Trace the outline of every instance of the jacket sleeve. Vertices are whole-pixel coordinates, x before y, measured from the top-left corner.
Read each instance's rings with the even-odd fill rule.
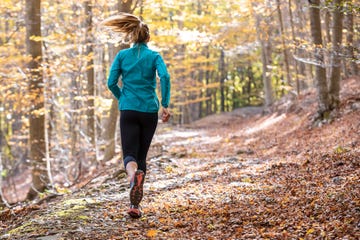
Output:
[[[120,55],[120,53],[118,53],[115,58],[110,69],[109,77],[108,78],[107,85],[109,89],[116,98],[117,99],[119,99],[121,95],[121,89],[118,85],[119,78],[121,74]]]
[[[161,93],[161,103],[162,107],[166,108],[169,106],[170,100],[170,90],[171,86],[170,81],[170,76],[167,70],[167,68],[160,54],[159,53],[156,57],[156,67],[158,75],[160,79]]]

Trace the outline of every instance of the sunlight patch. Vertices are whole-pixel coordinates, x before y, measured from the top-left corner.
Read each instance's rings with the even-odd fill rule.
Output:
[[[219,136],[211,137],[204,136],[204,137],[189,138],[185,140],[181,141],[178,141],[173,144],[174,145],[184,145],[201,144],[212,144],[218,142],[220,142],[222,139],[223,138]]]
[[[282,115],[276,117],[274,113],[272,116],[268,118],[263,122],[257,125],[255,126],[257,127],[248,128],[245,132],[245,134],[252,134],[265,129],[278,122],[286,118],[286,114],[282,114]]]
[[[169,133],[159,135],[155,136],[157,140],[163,140],[165,139],[177,137],[182,138],[187,138],[197,136],[200,134],[199,131],[178,131],[174,130]]]

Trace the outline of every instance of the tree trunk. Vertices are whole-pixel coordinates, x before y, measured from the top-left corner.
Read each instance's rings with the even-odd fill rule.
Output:
[[[347,0],[346,3],[348,9],[346,11],[345,22],[345,26],[343,26],[347,29],[346,36],[346,54],[348,59],[350,59],[350,76],[357,76],[358,74],[358,66],[356,62],[356,58],[354,54],[355,45],[360,46],[354,42],[354,20],[353,7],[354,7],[350,0]]]
[[[291,85],[292,83],[290,71],[289,62],[288,56],[287,49],[285,41],[285,37],[284,26],[282,16],[280,0],[277,0],[277,10],[279,19],[280,27],[280,31],[281,37],[282,47],[284,58],[285,69],[287,81],[286,79],[286,84]]]
[[[331,73],[331,57],[330,50],[329,46],[331,45],[331,31],[330,27],[331,23],[331,15],[329,7],[330,9],[331,7],[329,1],[324,3],[328,5],[325,9],[322,10],[321,14],[325,15],[324,16],[324,21],[322,21],[322,25],[321,26],[324,31],[323,32],[323,44],[324,48],[323,49],[324,65],[326,72],[327,82],[329,81],[329,77]]]
[[[219,67],[219,76],[220,88],[221,104],[220,108],[221,112],[224,112],[225,110],[225,80],[226,76],[225,67],[225,54],[223,49],[222,48],[220,52]]]
[[[323,119],[325,113],[329,111],[329,101],[327,83],[326,74],[326,70],[324,64],[323,46],[322,39],[321,27],[320,12],[320,0],[309,0],[310,6],[309,15],[310,13],[310,23],[312,40],[315,48],[315,58],[318,63],[315,67],[315,79],[318,96],[318,112]]]
[[[84,1],[85,17],[86,15],[85,25],[85,39],[86,49],[85,53],[87,61],[86,67],[87,89],[87,109],[86,113],[87,117],[87,136],[89,137],[92,149],[96,152],[96,145],[95,140],[96,142],[95,125],[95,106],[94,102],[95,98],[94,75],[94,62],[93,58],[94,50],[93,52],[92,16],[92,4],[91,0]],[[93,161],[96,161],[96,154],[94,154],[94,158],[90,159]]]
[[[104,138],[106,146],[104,155],[103,160],[103,161],[107,161],[112,159],[115,155],[116,137],[116,128],[119,110],[118,109],[118,101],[114,99],[113,98],[111,105],[109,118],[106,124],[106,128],[104,134]]]
[[[343,19],[343,14],[342,12],[344,0],[334,0],[333,2],[334,8],[333,12],[332,33],[332,37],[331,42],[332,42],[331,65],[330,85],[329,87],[330,109],[334,109],[337,108],[340,102],[340,89],[341,67],[341,60],[339,56],[340,54],[342,41]]]
[[[246,93],[247,99],[247,105],[251,105],[252,88],[252,82],[254,81],[254,77],[253,75],[251,63],[250,62],[248,68],[247,66],[247,71],[246,73],[248,77],[248,81],[246,85],[246,86],[243,87],[247,90],[243,92]]]
[[[31,59],[27,66],[29,70],[29,93],[32,103],[29,114],[29,132],[30,158],[32,165],[32,187],[28,194],[28,198],[31,199],[37,195],[37,192],[43,192],[47,187],[49,181],[46,168],[45,155],[46,150],[45,145],[45,140],[44,95],[43,77],[41,65],[42,61],[42,47],[41,32],[41,11],[40,13],[41,4],[41,0],[26,0],[26,53],[31,56]],[[33,37],[37,37],[39,39],[30,39]]]
[[[269,36],[265,36],[271,31],[268,29],[261,29],[261,22],[262,16],[256,14],[254,11],[253,7],[255,7],[255,3],[252,3],[250,8],[251,14],[255,19],[255,23],[257,39],[258,41],[261,45],[261,50],[262,72],[262,77],[264,88],[265,102],[265,106],[270,106],[273,102],[273,89],[272,87],[270,74],[268,72],[268,66],[270,62],[270,55],[271,57],[270,50],[270,45],[268,44],[270,40]]]
[[[115,156],[116,136],[116,126],[118,122],[118,117],[119,113],[118,106],[118,102],[117,100],[113,98],[111,105],[109,118],[106,124],[106,129],[104,133],[104,138],[106,145],[103,161],[107,161],[111,159]],[[124,0],[119,0],[118,3],[118,11],[120,12],[124,12],[131,13],[132,0],[122,1]],[[109,47],[109,61],[111,62],[113,61],[115,57],[117,52],[121,49],[127,48],[130,46],[122,44],[120,47],[115,47],[113,46]]]
[[[207,60],[206,65],[205,79],[206,85],[206,99],[207,97],[206,104],[206,108],[205,115],[209,115],[212,113],[211,102],[211,90],[208,86],[210,83],[210,69],[209,71],[210,65],[209,61],[210,55],[210,50],[208,45],[206,48],[206,53],[205,55]]]
[[[296,42],[295,32],[294,25],[293,16],[291,0],[288,0],[288,5],[290,18],[291,32],[292,36],[292,40],[295,45]],[[296,91],[299,96],[300,92],[300,84],[298,66],[297,61],[294,61],[295,74],[296,90]]]
[[[269,44],[263,40],[261,41],[261,45],[262,51],[261,49],[262,67],[262,76],[264,88],[265,98],[265,105],[268,106],[272,105],[272,104],[274,100],[273,93],[273,89],[271,81],[271,77],[268,71],[267,65],[268,67],[269,63],[269,57],[271,56],[269,52]]]
[[[310,37],[308,33],[303,30],[306,30],[305,26],[308,24],[307,21],[308,17],[306,16],[307,12],[305,12],[304,8],[304,4],[308,1],[304,0],[300,1],[296,0],[294,3],[296,7],[295,16],[297,20],[295,26],[297,37],[300,41],[299,42],[301,43],[302,39],[306,39]],[[298,82],[300,83],[300,89],[306,89],[308,86],[313,85],[313,65],[309,64],[305,64],[304,62],[298,62],[299,64],[299,77],[300,77],[302,81]],[[300,48],[296,48],[297,54],[301,55],[306,54],[307,50]]]

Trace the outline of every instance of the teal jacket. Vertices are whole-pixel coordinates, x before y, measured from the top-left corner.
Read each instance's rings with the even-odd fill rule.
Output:
[[[119,110],[132,110],[151,113],[158,112],[159,108],[159,100],[156,93],[156,71],[160,79],[161,95],[161,106],[165,108],[169,107],[170,95],[170,77],[165,64],[160,54],[159,53],[149,49],[145,43],[141,43],[139,44],[134,44],[133,47],[119,51],[115,58],[111,67],[108,79],[108,87],[119,102]],[[120,75],[121,77],[122,84],[120,88],[118,83]]]

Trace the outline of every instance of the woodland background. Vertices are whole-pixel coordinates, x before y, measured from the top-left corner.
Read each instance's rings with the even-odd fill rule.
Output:
[[[142,17],[149,25],[151,32],[150,46],[162,53],[171,75],[172,88],[171,109],[173,115],[170,125],[183,125],[215,113],[232,111],[245,106],[265,106],[266,111],[272,110],[276,101],[287,94],[293,99],[308,89],[317,88],[318,109],[313,122],[319,125],[331,121],[340,101],[339,93],[343,79],[358,75],[360,35],[359,5],[356,0],[314,1],[268,0],[212,0],[182,1],[142,0],[112,1],[2,0],[0,4],[0,78],[0,141],[1,203],[7,205],[36,197],[45,190],[56,191],[60,188],[74,185],[119,154],[118,117],[117,103],[105,86],[109,66],[118,50],[129,45],[120,41],[121,36],[112,35],[98,25],[102,20],[120,11],[133,13]]]

